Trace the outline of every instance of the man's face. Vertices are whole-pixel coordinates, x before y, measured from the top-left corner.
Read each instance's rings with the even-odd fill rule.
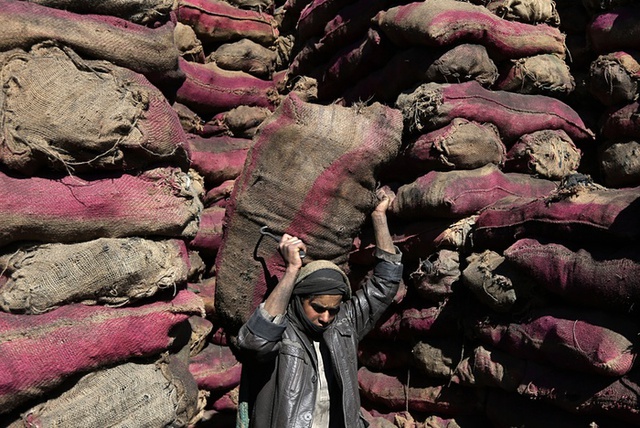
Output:
[[[342,295],[315,295],[302,300],[303,310],[308,319],[314,324],[321,327],[325,327],[333,321],[339,310],[339,306],[342,299]]]

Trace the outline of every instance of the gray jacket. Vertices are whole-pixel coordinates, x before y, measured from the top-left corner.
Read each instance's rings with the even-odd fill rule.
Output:
[[[238,411],[246,410],[250,420],[249,427],[290,428],[311,427],[315,405],[317,361],[313,345],[304,333],[288,322],[280,324],[274,323],[263,316],[260,310],[256,310],[239,331],[237,341],[243,366],[242,381],[240,389],[240,401],[248,404],[247,408]],[[357,370],[357,344],[375,325],[395,297],[402,274],[401,254],[392,254],[379,250],[375,250],[379,260],[375,267],[373,275],[351,299],[341,304],[341,309],[323,337],[329,349],[336,379],[340,387],[342,398],[341,406],[344,423],[337,425],[352,428],[369,426],[361,415]],[[240,421],[238,426],[245,426]]]

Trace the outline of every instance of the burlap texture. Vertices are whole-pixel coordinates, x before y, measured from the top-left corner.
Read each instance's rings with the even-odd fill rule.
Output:
[[[640,101],[636,101],[620,106],[614,106],[605,111],[601,119],[601,129],[600,127],[601,136],[608,140],[636,139],[640,139]]]
[[[95,427],[118,426],[130,426],[154,428],[162,426],[187,427],[199,420],[205,403],[205,396],[199,392],[195,381],[188,371],[186,361],[182,361],[178,356],[164,356],[155,363],[137,363],[131,362],[93,372],[82,377],[70,388],[57,397],[53,398],[26,411],[21,417],[25,426],[70,427],[76,426]]]
[[[29,53],[17,49],[2,56],[0,76],[4,89],[0,95],[0,119],[5,124],[0,152],[0,159],[7,167],[25,174],[32,174],[43,168],[80,172],[97,169],[140,169],[162,162],[187,167],[188,153],[185,146],[186,138],[178,117],[166,100],[163,94],[143,76],[105,61],[86,61],[69,49],[45,43],[33,47]]]
[[[239,138],[247,138],[251,139],[255,134],[259,125],[268,117],[272,114],[271,110],[263,107],[240,105],[228,111],[219,113],[212,117],[210,121],[205,124],[203,135],[206,135],[209,129],[213,130],[216,126],[218,128],[217,135],[228,135]]]
[[[509,64],[501,70],[501,77],[497,80],[493,89],[509,91],[525,94],[539,94],[559,97],[571,93],[575,88],[575,82],[568,65],[565,60],[554,54],[541,54],[533,56],[511,60]]]
[[[206,188],[210,188],[219,185],[225,181],[236,179],[242,171],[249,150],[253,143],[251,139],[226,136],[220,136],[216,137],[193,137],[188,139],[187,142],[191,155],[191,167],[199,173],[204,179]]]
[[[613,141],[602,144],[599,148],[598,157],[599,166],[603,176],[603,181],[606,186],[615,188],[624,187],[633,187],[640,186],[640,141],[636,140],[629,140],[627,141]]]
[[[104,303],[115,305],[122,305],[152,296],[160,289],[180,286],[186,284],[189,267],[189,259],[183,242],[177,240],[153,241],[140,238],[102,238],[91,241],[74,244],[48,244],[24,248],[0,258],[3,271],[10,276],[8,281],[0,287],[0,308],[6,311],[31,313],[36,314],[46,312],[64,304],[78,302],[87,304]]]
[[[640,54],[637,52],[627,52],[619,51],[598,56],[590,65],[589,72],[588,88],[590,93],[605,105],[609,106],[626,104],[636,100],[639,92],[638,83],[640,79]]]
[[[353,239],[376,203],[375,191],[378,169],[396,155],[400,146],[402,128],[400,112],[379,104],[357,109],[349,109],[335,105],[325,106],[303,102],[296,94],[290,94],[271,117],[265,120],[257,134],[241,175],[236,181],[231,203],[227,208],[225,236],[216,261],[218,283],[216,304],[223,318],[239,327],[262,300],[273,280],[283,272],[284,266],[276,244],[271,238],[261,239],[260,228],[265,224],[277,233],[285,232],[299,237],[308,245],[307,260],[326,259],[342,267],[346,262]]]
[[[412,347],[413,366],[430,378],[437,379],[450,379],[456,366],[461,359],[462,351],[462,345],[461,338],[449,338],[443,339],[438,339],[420,340]]]
[[[175,25],[170,21],[156,28],[150,28],[129,22],[120,18],[104,15],[84,15],[47,7],[25,1],[11,0],[3,0],[0,5],[0,27],[4,28],[0,36],[0,50],[5,51],[15,48],[29,49],[32,45],[45,40],[57,41],[90,58],[107,60],[115,64],[143,74],[158,74],[177,71],[179,53],[174,43],[173,34]]]
[[[159,168],[142,172],[138,175],[125,175],[95,178],[91,180],[70,176],[59,179],[33,177],[26,179],[0,174],[0,198],[3,202],[0,229],[0,246],[19,241],[58,242],[64,243],[86,241],[103,237],[153,236],[174,237],[193,237],[197,230],[197,221],[203,206],[199,196],[203,193],[201,184],[194,175],[185,173],[175,168]]]
[[[461,274],[460,263],[460,256],[458,252],[445,249],[441,249],[421,261],[417,269],[410,274],[411,281],[415,290],[422,298],[435,303],[445,301],[453,292],[453,288],[459,279]]]
[[[104,0],[97,2],[78,0],[27,0],[33,3],[48,7],[70,11],[76,13],[110,15],[120,17],[136,23],[147,25],[158,21],[162,19],[166,20],[170,12],[175,9],[177,0]]]
[[[500,17],[504,19],[523,22],[531,24],[547,24],[556,27],[560,25],[560,17],[555,6],[555,2],[547,0],[490,0],[484,5],[491,11]]]
[[[270,49],[248,39],[242,39],[236,42],[226,43],[218,47],[208,58],[224,69],[231,70],[243,71],[263,79],[270,79],[275,69],[276,52]]]
[[[189,370],[195,379],[199,388],[209,391],[214,395],[223,393],[232,389],[240,384],[242,366],[237,360],[232,351],[228,346],[224,346],[208,343],[202,351],[190,359],[189,364]]]
[[[121,363],[135,357],[156,355],[168,349],[177,340],[187,342],[190,334],[188,327],[183,333],[187,335],[182,337],[178,326],[185,322],[190,315],[196,314],[203,315],[204,309],[202,300],[192,292],[182,290],[171,301],[159,301],[135,307],[112,308],[77,304],[69,304],[42,315],[20,315],[0,313],[0,351],[3,356],[0,366],[0,413],[9,412],[26,401],[44,395],[73,375],[83,373],[113,364]]]
[[[174,31],[174,41],[176,46],[180,53],[180,56],[189,61],[204,63],[206,60],[202,43],[198,38],[193,28],[180,22],[177,22]]]
[[[440,0],[435,2],[416,2],[391,8],[381,12],[374,18],[374,22],[399,46],[417,45],[438,46],[452,46],[463,42],[485,45],[494,58],[520,58],[545,53],[554,53],[565,56],[564,36],[558,29],[544,24],[535,25],[502,19],[491,12],[485,7],[455,0]]]

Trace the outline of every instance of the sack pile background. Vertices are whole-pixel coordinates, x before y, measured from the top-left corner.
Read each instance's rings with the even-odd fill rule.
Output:
[[[274,242],[260,242],[260,223],[301,236],[309,245],[309,258],[328,257],[345,267],[355,287],[372,269],[372,234],[365,215],[374,202],[366,198],[375,186],[389,186],[397,195],[389,214],[391,231],[406,260],[403,287],[385,318],[361,345],[359,378],[364,412],[374,427],[619,427],[640,425],[637,300],[640,294],[640,163],[638,103],[640,8],[634,1],[495,1],[287,0],[151,0],[90,2],[0,0],[0,59],[1,93],[0,190],[3,219],[0,229],[0,418],[6,426],[235,426],[241,365],[233,354],[233,333],[268,290],[270,278],[259,278],[264,266],[276,277],[280,267]],[[306,160],[317,159],[313,169],[297,170]]]

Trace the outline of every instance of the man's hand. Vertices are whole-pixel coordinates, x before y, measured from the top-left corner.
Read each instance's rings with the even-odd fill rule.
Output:
[[[278,248],[285,262],[286,268],[296,269],[296,271],[302,267],[302,260],[300,256],[300,250],[306,251],[306,245],[298,238],[285,233],[282,237],[278,245]]]
[[[383,187],[376,191],[376,195],[379,201],[371,215],[373,223],[374,233],[377,247],[389,253],[395,253],[395,247],[387,225],[387,221],[386,212],[396,195],[387,187]]]
[[[387,209],[389,208],[392,202],[396,195],[387,187],[383,187],[376,191],[376,195],[378,199],[378,205],[374,208],[374,213],[386,214]]]

